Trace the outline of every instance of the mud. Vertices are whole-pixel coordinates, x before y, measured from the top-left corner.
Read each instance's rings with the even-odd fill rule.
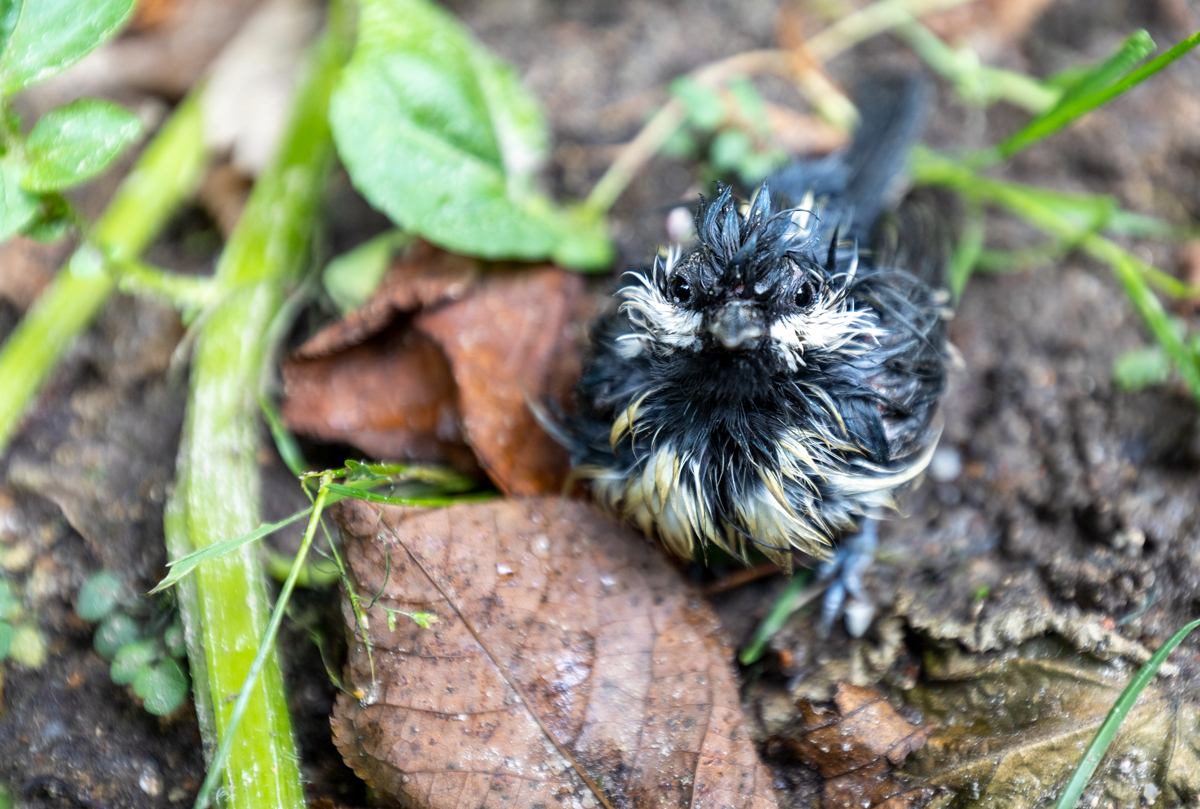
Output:
[[[931,479],[907,501],[908,517],[885,525],[883,556],[867,584],[883,611],[902,623],[879,623],[867,642],[884,654],[893,683],[918,659],[905,642],[939,635],[971,649],[999,648],[1040,632],[1058,632],[1095,654],[1135,656],[1161,642],[1200,607],[1200,441],[1195,403],[1177,382],[1136,394],[1119,392],[1110,379],[1113,358],[1151,341],[1107,268],[1072,256],[1018,276],[977,277],[969,284],[951,332],[964,360],[947,398],[942,480]],[[169,373],[169,356],[181,332],[173,314],[125,299],[115,304],[59,370],[2,465],[0,545],[24,549],[9,571],[45,638],[49,661],[38,671],[5,664],[0,732],[0,779],[29,806],[179,807],[191,801],[202,773],[195,719],[187,710],[162,722],[141,711],[128,691],[113,684],[70,605],[86,576],[103,566],[120,569],[143,592],[162,574],[161,509],[182,417],[183,377]],[[547,182],[558,196],[584,197],[613,155],[662,99],[666,81],[705,62],[774,42],[774,3],[477,1],[450,3],[489,46],[515,62],[548,111],[556,143]],[[1200,60],[1192,55],[1075,128],[1024,154],[1002,172],[1011,179],[1114,195],[1130,209],[1182,221],[1200,216]],[[1061,0],[999,62],[1038,75],[1105,56],[1135,27],[1145,26],[1159,43],[1173,43],[1200,25],[1200,4],[1193,0]],[[281,638],[311,793],[345,806],[361,804],[363,794],[332,748],[326,719],[334,691],[305,632],[296,629]],[[623,265],[640,264],[665,238],[665,210],[702,190],[689,164],[661,157],[653,161],[612,211]],[[770,683],[795,694],[837,661],[858,648],[841,634],[821,645],[803,618],[776,637],[769,662],[745,673],[749,683]],[[945,89],[927,137],[937,147],[978,146],[1012,130],[1023,115],[1002,105],[986,115],[957,106]],[[152,257],[155,262],[206,271],[217,241],[215,225],[194,213],[182,216]],[[740,643],[784,584],[775,576],[714,598],[727,632]],[[830,72],[847,86],[876,69],[916,64],[895,41],[883,38],[834,61]],[[330,242],[341,249],[384,227],[349,199],[344,181],[333,191]],[[1014,223],[994,216],[989,247],[1026,247],[1036,236]],[[1138,247],[1167,272],[1181,272],[1183,250],[1169,245]],[[797,804],[817,785],[809,774],[780,766]],[[793,90],[769,79],[763,92],[782,103],[799,103]],[[1198,640],[1175,657],[1182,672],[1196,674]],[[767,713],[762,689],[748,688],[747,699],[760,718]],[[15,308],[0,302],[0,336],[15,324]],[[307,595],[313,614],[326,615],[330,595]],[[267,492],[279,504],[291,495]]]

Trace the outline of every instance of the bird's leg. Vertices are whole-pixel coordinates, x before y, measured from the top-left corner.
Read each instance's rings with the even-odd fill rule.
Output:
[[[822,606],[819,628],[822,636],[827,636],[838,616],[843,614],[847,631],[851,636],[859,637],[864,634],[874,616],[875,608],[863,588],[862,575],[872,563],[878,543],[878,519],[874,517],[865,517],[858,532],[846,538],[837,549],[833,556],[819,564],[816,571],[819,580],[829,582]]]

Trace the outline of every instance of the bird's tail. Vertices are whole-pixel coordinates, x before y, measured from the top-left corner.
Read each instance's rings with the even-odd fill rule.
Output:
[[[908,151],[923,133],[931,92],[930,84],[918,75],[888,80],[876,79],[860,88],[856,96],[862,120],[848,149],[819,160],[797,161],[769,179],[770,188],[787,208],[798,205],[810,191],[818,202],[825,200],[825,219],[849,229],[847,234],[865,242],[882,210],[896,202],[902,192]]]

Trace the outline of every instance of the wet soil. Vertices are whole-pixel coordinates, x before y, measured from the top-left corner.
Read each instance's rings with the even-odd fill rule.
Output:
[[[967,288],[951,332],[964,361],[945,400],[942,469],[906,502],[908,517],[885,525],[882,559],[867,583],[883,612],[903,617],[909,631],[952,640],[970,649],[1000,648],[1040,632],[1055,631],[1100,655],[1156,645],[1197,611],[1200,589],[1200,438],[1195,403],[1176,382],[1138,394],[1121,393],[1111,382],[1113,358],[1150,341],[1108,268],[1072,256],[1021,275],[976,277]],[[0,544],[8,574],[47,642],[48,661],[37,671],[5,664],[0,715],[0,779],[29,806],[166,807],[190,803],[202,775],[198,730],[189,708],[161,721],[144,713],[128,690],[110,683],[106,665],[91,649],[91,631],[70,610],[80,583],[101,566],[119,571],[142,593],[163,573],[161,515],[182,417],[185,376],[170,369],[170,355],[183,331],[175,315],[151,304],[119,298],[56,374],[0,467]],[[583,197],[623,143],[665,96],[665,82],[713,59],[773,44],[777,6],[768,2],[575,2],[450,2],[485,42],[516,64],[547,109],[557,144],[547,181],[559,196]],[[1115,195],[1127,208],[1179,221],[1200,216],[1200,60],[1193,56],[1002,170],[1011,179]],[[1040,75],[1107,55],[1132,28],[1147,27],[1159,43],[1175,42],[1200,24],[1196,0],[1060,0],[998,61]],[[362,804],[365,795],[330,745],[327,717],[334,694],[308,633],[293,627],[281,640],[311,795],[346,805]],[[660,157],[652,162],[612,211],[623,266],[641,263],[665,238],[665,211],[701,191],[693,165]],[[746,673],[749,682],[775,682],[790,693],[821,689],[820,675],[853,646],[842,633],[822,643],[802,619],[776,637],[768,663]],[[984,114],[963,108],[944,89],[927,138],[939,147],[977,146],[1011,130],[1023,117],[1004,105]],[[201,271],[211,267],[217,230],[193,210],[181,216],[151,257],[159,264]],[[740,644],[769,607],[784,581],[772,576],[714,598],[729,637]],[[347,248],[384,226],[341,182],[330,197],[331,244]],[[847,86],[876,70],[916,64],[897,43],[884,37],[834,61],[830,73]],[[991,223],[991,247],[1025,247],[1038,237],[998,215]],[[1180,247],[1139,246],[1168,273],[1187,272]],[[810,775],[780,771],[796,806],[815,788]],[[271,475],[266,497],[282,510],[290,497],[286,475]],[[332,592],[305,594],[307,613],[325,616]],[[799,103],[784,83],[766,80],[763,92],[782,103]],[[1199,640],[1176,659],[1187,675],[1200,668]],[[0,336],[15,324],[15,308],[0,303]],[[747,689],[750,711],[761,718],[761,690]]]

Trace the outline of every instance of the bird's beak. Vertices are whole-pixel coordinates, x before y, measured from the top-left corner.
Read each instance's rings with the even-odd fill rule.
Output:
[[[722,305],[712,314],[708,326],[708,330],[720,344],[729,350],[751,347],[766,332],[764,315],[758,307],[749,301],[735,300]]]

